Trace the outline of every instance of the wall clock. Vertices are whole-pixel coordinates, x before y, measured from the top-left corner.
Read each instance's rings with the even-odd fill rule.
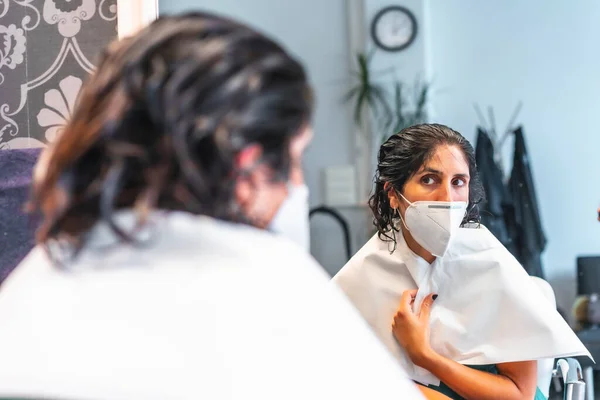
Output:
[[[372,20],[371,29],[371,35],[373,40],[378,47],[387,51],[400,51],[405,49],[411,45],[415,39],[417,32],[417,22],[415,17],[410,10],[401,6],[388,6],[379,11]]]

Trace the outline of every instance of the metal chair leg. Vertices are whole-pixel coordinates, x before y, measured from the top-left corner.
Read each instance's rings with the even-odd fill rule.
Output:
[[[564,383],[564,394],[563,396],[564,400],[585,400],[589,395],[589,391],[586,392],[586,382],[583,378],[582,368],[577,360],[573,358],[568,358],[566,359],[559,359],[557,362],[557,367],[555,371],[553,371],[553,377],[561,377]],[[592,399],[593,397],[593,384],[592,387]]]
[[[586,367],[584,370],[584,378],[586,385],[586,400],[594,400],[595,396],[594,391],[594,384],[593,369],[590,365],[590,367]]]

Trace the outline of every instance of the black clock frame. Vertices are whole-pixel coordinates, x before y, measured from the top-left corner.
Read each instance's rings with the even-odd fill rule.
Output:
[[[388,6],[380,10],[375,16],[372,21],[371,26],[371,35],[372,39],[377,46],[382,49],[386,51],[393,52],[401,51],[405,49],[411,45],[416,38],[418,30],[418,26],[417,21],[413,13],[408,9],[406,7],[393,5],[394,6]],[[400,11],[404,13],[408,16],[412,23],[414,28],[411,36],[409,40],[404,44],[400,46],[393,47],[387,46],[381,43],[376,33],[376,27],[379,20],[383,15],[391,11]]]

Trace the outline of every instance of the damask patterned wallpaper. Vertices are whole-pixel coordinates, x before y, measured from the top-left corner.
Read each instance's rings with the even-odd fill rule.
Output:
[[[88,74],[93,71],[97,56],[105,45],[117,37],[117,0],[0,0],[0,150],[31,147],[42,147],[59,136],[70,115],[82,84]]]

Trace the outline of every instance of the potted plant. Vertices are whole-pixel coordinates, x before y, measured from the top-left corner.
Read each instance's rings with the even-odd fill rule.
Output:
[[[379,138],[378,142],[383,143],[390,136],[409,126],[425,122],[427,118],[426,109],[430,93],[430,83],[417,81],[413,88],[413,95],[411,96],[407,93],[408,89],[403,83],[397,80],[382,82],[379,77],[375,77],[370,64],[375,52],[371,52],[367,55],[359,52],[356,56],[356,70],[351,72],[356,80],[344,98],[345,102],[352,104],[353,108],[354,121],[362,131],[368,131],[366,118],[370,118],[373,134]]]

